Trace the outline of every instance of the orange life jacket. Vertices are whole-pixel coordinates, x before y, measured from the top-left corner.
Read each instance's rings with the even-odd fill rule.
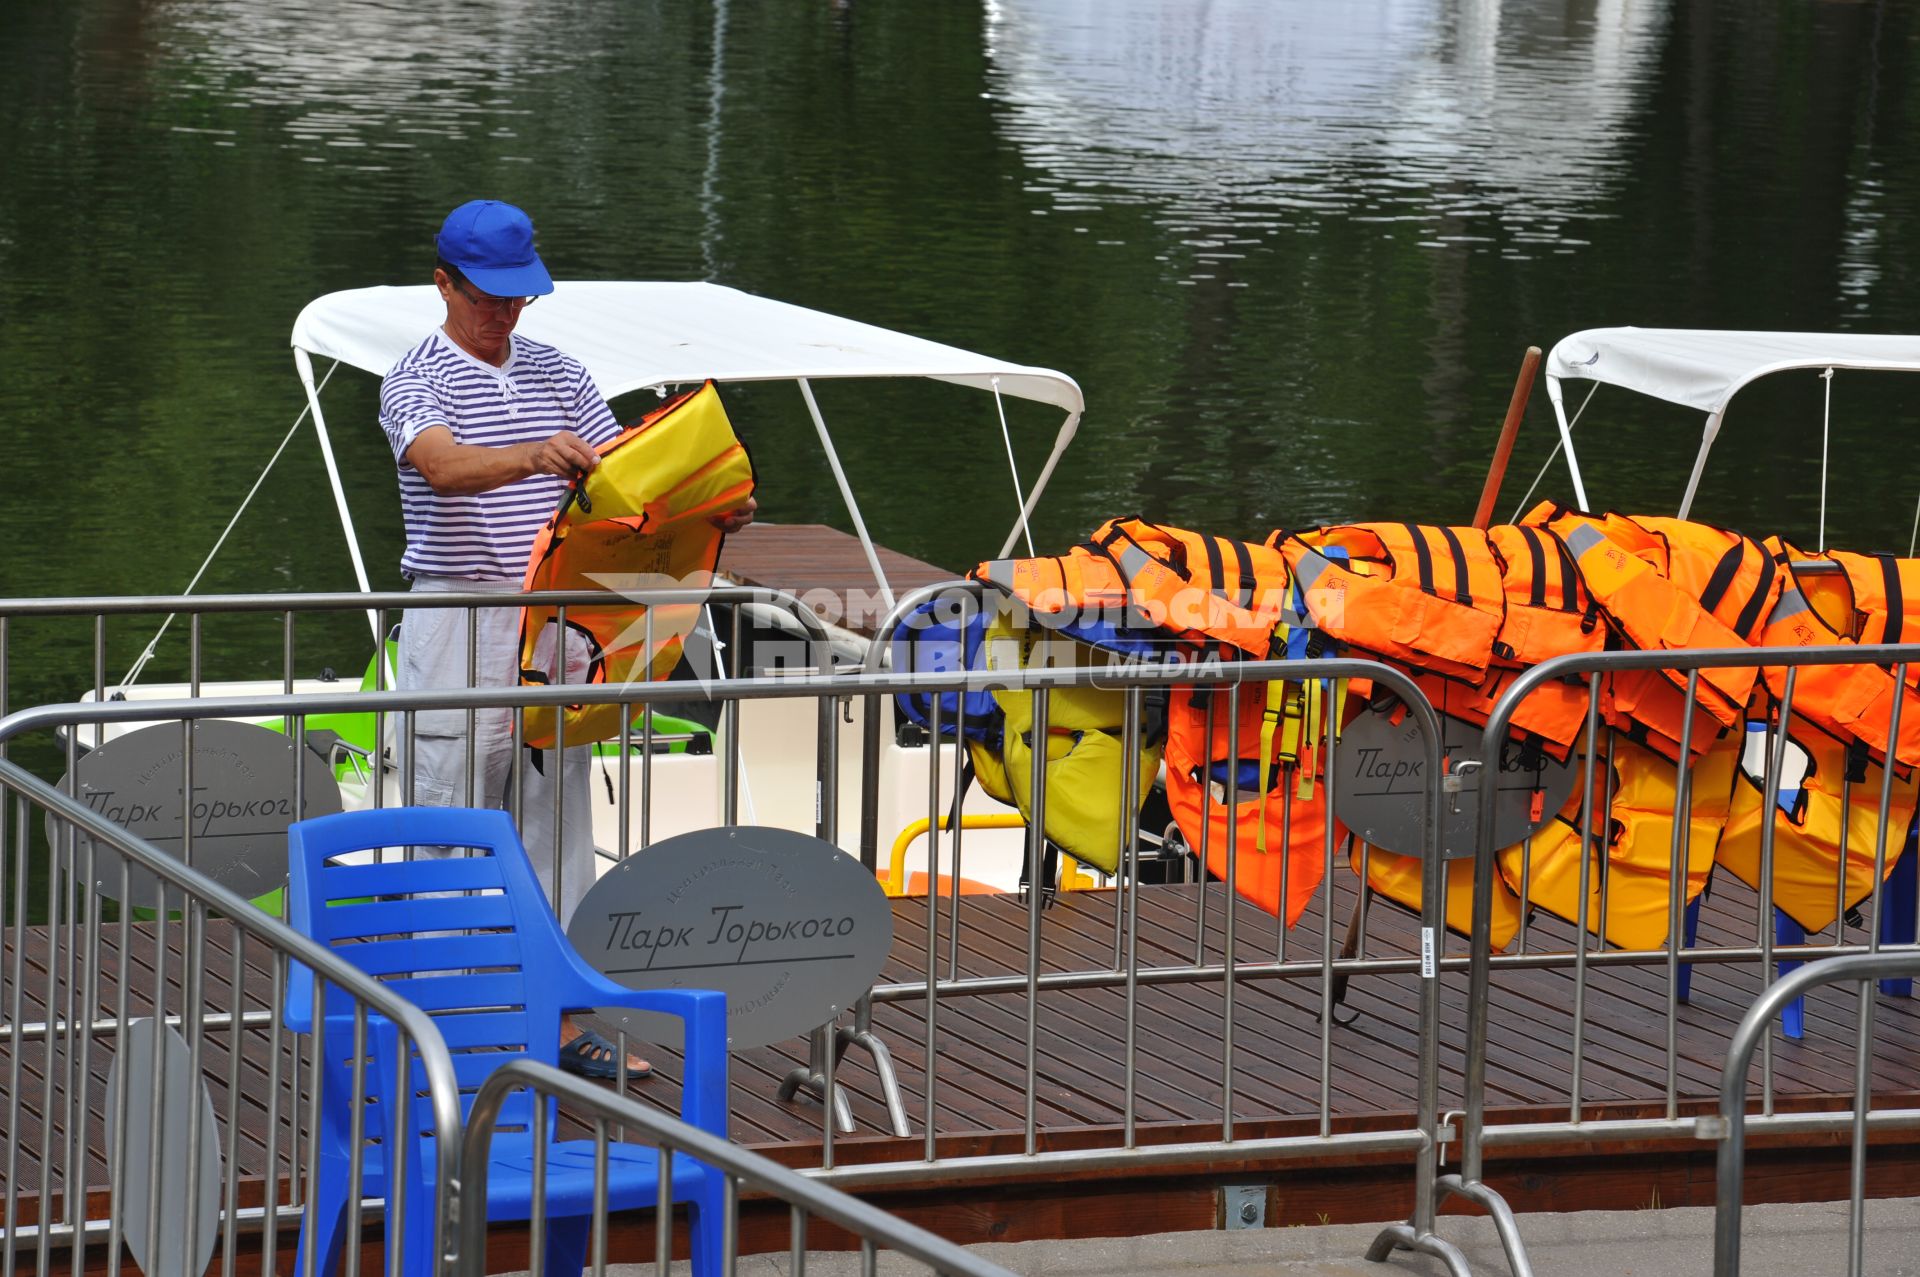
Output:
[[[1267,546],[1160,525],[1135,517],[1109,520],[1093,532],[1088,545],[1110,558],[1127,584],[1135,607],[1158,625],[1186,638],[1223,643],[1258,660],[1268,654],[1272,633],[1286,603],[1290,577],[1284,557]]]
[[[1556,758],[1565,758],[1585,730],[1588,695],[1584,681],[1548,680],[1516,706],[1510,720],[1518,740],[1536,736]],[[1494,708],[1521,674],[1516,670],[1494,669],[1484,683],[1476,687],[1457,680],[1415,671],[1410,676],[1432,705],[1442,713],[1484,727]]]
[[[1124,608],[1129,604],[1129,592],[1113,561],[1084,547],[1075,547],[1063,555],[1017,559],[1006,559],[981,562],[970,574],[971,578],[993,585],[1018,599],[1034,612],[1054,616]]]
[[[1274,533],[1268,543],[1279,547],[1300,586],[1312,624],[1344,644],[1417,668],[1478,683],[1484,680],[1505,611],[1500,568],[1482,529],[1393,523],[1374,523],[1331,527],[1305,534]],[[1335,546],[1348,552],[1347,563],[1320,552]]]
[[[1190,848],[1199,856],[1204,845],[1207,869],[1225,880],[1232,832],[1235,893],[1294,924],[1325,877],[1326,786],[1303,793],[1297,782],[1297,766],[1281,757],[1279,743],[1268,733],[1273,751],[1262,761],[1263,717],[1268,698],[1266,683],[1249,682],[1238,686],[1238,767],[1231,766],[1232,688],[1175,687],[1169,703],[1165,756],[1168,805]],[[1225,775],[1241,775],[1230,806]],[[1252,776],[1267,776],[1266,790]],[[1336,842],[1346,832],[1336,823]],[[1213,707],[1210,737],[1208,705]]]
[[[645,605],[634,596],[645,589],[706,587],[711,581],[724,538],[710,517],[737,509],[754,491],[753,465],[732,427],[713,381],[663,402],[635,425],[595,449],[602,463],[571,487],[567,497],[535,538],[523,584],[526,591],[602,588],[609,603],[567,607],[531,606],[521,610],[521,683],[620,684],[668,677],[699,615],[698,604]],[[616,738],[631,710],[617,702],[527,709],[524,742],[537,749],[554,746],[564,723],[565,741],[573,745]]]
[[[1488,529],[1487,537],[1498,561],[1506,600],[1505,614],[1492,651],[1496,662],[1522,669],[1560,655],[1602,651],[1607,633],[1571,552],[1555,533],[1546,528],[1521,525],[1498,525]]]
[[[1740,534],[1685,520],[1586,514],[1548,502],[1528,514],[1521,522],[1554,531],[1572,552],[1588,589],[1612,628],[1632,648],[1653,651],[1754,646],[1783,584],[1770,554]],[[1601,709],[1610,722],[1669,758],[1677,757],[1686,713],[1686,671],[1618,671],[1609,677]],[[1698,675],[1691,742],[1694,753],[1704,753],[1723,728],[1741,723],[1759,673],[1753,668],[1703,668]]]
[[[1494,662],[1485,681],[1477,686],[1415,669],[1412,676],[1433,705],[1442,712],[1482,726],[1523,668],[1561,655],[1603,650],[1608,635],[1598,609],[1587,593],[1572,555],[1550,530],[1500,524],[1487,530],[1488,540],[1499,565],[1506,598],[1505,614],[1493,647]],[[1564,758],[1584,729],[1589,700],[1585,679],[1543,683],[1517,707],[1511,720],[1521,738],[1539,737],[1557,757]]]
[[[1840,566],[1851,589],[1852,624],[1834,624],[1835,629],[1864,644],[1894,643],[1920,641],[1920,558],[1898,558],[1889,554],[1862,554],[1830,550],[1822,556]],[[1807,557],[1794,550],[1794,558]],[[1914,671],[1913,677],[1920,680],[1920,671]]]
[[[1289,579],[1284,558],[1267,546],[1191,532],[1132,518],[1108,520],[1086,542],[1063,555],[980,563],[970,575],[1007,591],[1036,611],[1060,616],[1123,607],[1178,639],[1199,645],[1224,644],[1255,659],[1266,657],[1272,633],[1284,607]]]

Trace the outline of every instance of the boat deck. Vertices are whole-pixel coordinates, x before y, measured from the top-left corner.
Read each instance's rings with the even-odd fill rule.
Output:
[[[877,584],[858,538],[827,525],[755,523],[727,537],[717,571],[732,583],[784,590],[806,601],[825,620],[864,637],[870,637],[886,608],[860,605],[877,594]],[[921,586],[956,579],[957,573],[878,545],[875,551],[896,597]]]
[[[1026,995],[1013,992],[943,1001],[934,1078],[934,1122],[942,1156],[1024,1150]],[[1041,1148],[1117,1147],[1125,1118],[1123,989],[1043,992],[1037,1035],[1037,1139]],[[1242,980],[1235,998],[1233,1112],[1239,1138],[1317,1130],[1323,1083],[1319,979]],[[1136,1037],[1138,1140],[1144,1144],[1217,1139],[1223,1110],[1223,1011],[1218,984],[1142,986]],[[1416,1056],[1414,977],[1365,975],[1353,979],[1346,1002],[1356,1017],[1329,1030],[1324,1086],[1331,1130],[1410,1124]],[[1665,1050],[1664,973],[1616,967],[1590,972],[1582,1079],[1586,1118],[1657,1115],[1662,1109]],[[1565,972],[1519,970],[1496,973],[1489,1101],[1516,1120],[1565,1117],[1573,1069],[1572,980]],[[733,1138],[796,1165],[819,1165],[822,1140],[819,1105],[776,1098],[780,1080],[807,1058],[804,1040],[738,1053],[733,1068]],[[1702,965],[1678,1021],[1678,1096],[1687,1110],[1713,1096],[1727,1036],[1760,987],[1754,965]],[[1810,1000],[1804,1041],[1774,1040],[1773,1067],[1782,1109],[1851,1090],[1853,995],[1830,989]],[[1087,971],[1111,966],[1114,952],[1114,894],[1103,891],[1065,894],[1042,920],[1042,969]],[[58,1082],[67,1044],[54,1045],[56,1084],[47,1091],[45,1042],[25,1043],[17,1096],[6,1092],[8,1069],[0,1066],[0,1117],[25,1151],[62,1144],[68,1100]],[[1014,975],[1024,970],[1026,908],[1010,895],[963,898],[959,975]],[[836,1140],[837,1163],[918,1159],[923,1136],[898,1141],[886,1132],[884,1101],[868,1057],[855,1050],[839,1069],[860,1130]],[[1872,1069],[1878,1095],[1920,1097],[1920,1001],[1880,997]],[[1139,948],[1143,968],[1193,959],[1197,886],[1149,886],[1140,893]],[[927,1113],[923,1002],[877,1005],[874,1026],[891,1048],[916,1133]],[[238,1067],[242,1181],[266,1177],[268,1050],[264,1032],[250,1033]],[[42,927],[8,932],[3,970],[11,982],[16,942],[23,945],[22,1020],[42,1020],[49,938]],[[896,901],[896,941],[884,981],[912,981],[924,971],[925,901]],[[1444,980],[1442,1109],[1459,1107],[1465,977]],[[101,1038],[88,1051],[88,1185],[104,1183],[100,1149],[112,1042]],[[1734,944],[1752,928],[1752,898],[1720,884],[1703,912],[1701,943]],[[1368,955],[1406,955],[1414,939],[1414,919],[1378,904],[1368,914]],[[152,924],[131,927],[129,1014],[146,1014],[154,982]],[[217,919],[208,924],[209,1005],[230,1005],[233,928]],[[1235,919],[1241,961],[1271,961],[1277,945],[1272,918],[1243,903]],[[207,1035],[205,1061],[216,1113],[227,1113],[230,1060],[222,1032]],[[677,1103],[680,1067],[672,1052],[652,1052],[658,1075],[632,1089],[653,1103]],[[102,1012],[110,1014],[122,964],[113,927],[105,929],[99,965]],[[255,945],[245,955],[241,980],[251,1007],[264,1007],[272,978]],[[1317,909],[1286,937],[1288,959],[1310,960],[1321,951]],[[1222,892],[1208,887],[1208,961],[1219,961]],[[168,927],[170,1008],[178,1009],[181,926]],[[36,1195],[42,1178],[37,1157],[15,1169],[17,1192]],[[1333,914],[1344,925],[1353,879],[1342,873]]]

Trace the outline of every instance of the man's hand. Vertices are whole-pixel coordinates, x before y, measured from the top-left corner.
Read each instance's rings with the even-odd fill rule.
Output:
[[[530,474],[544,474],[570,477],[582,472],[590,472],[598,466],[600,459],[594,448],[571,431],[562,430],[542,441],[520,445],[525,451],[525,458]]]
[[[750,496],[743,505],[728,513],[712,516],[709,521],[724,533],[734,533],[753,523],[758,502]]]

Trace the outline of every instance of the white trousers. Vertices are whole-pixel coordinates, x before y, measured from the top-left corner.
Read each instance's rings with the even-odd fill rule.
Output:
[[[513,810],[518,789],[517,823],[533,867],[563,928],[593,882],[596,870],[589,785],[593,746],[537,751],[519,748],[514,739],[512,710],[476,709],[470,738],[466,710],[422,711],[415,716],[413,757],[400,765],[412,767],[413,802],[419,805],[488,807]],[[469,687],[468,612],[460,608],[408,609],[402,619],[396,676],[400,691]],[[472,687],[514,686],[519,682],[519,608],[481,608],[473,611]],[[518,583],[420,576],[411,587],[417,593],[518,592]],[[556,792],[562,796],[559,818],[559,854],[555,850]],[[404,725],[396,715],[390,727],[404,743]]]

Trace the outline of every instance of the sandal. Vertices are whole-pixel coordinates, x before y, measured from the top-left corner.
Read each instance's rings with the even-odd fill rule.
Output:
[[[619,1054],[615,1045],[596,1031],[583,1029],[577,1037],[559,1048],[558,1063],[561,1069],[590,1079],[613,1080],[618,1076]],[[640,1068],[629,1068],[627,1075],[630,1080],[644,1079],[652,1074],[651,1065],[643,1062]]]

